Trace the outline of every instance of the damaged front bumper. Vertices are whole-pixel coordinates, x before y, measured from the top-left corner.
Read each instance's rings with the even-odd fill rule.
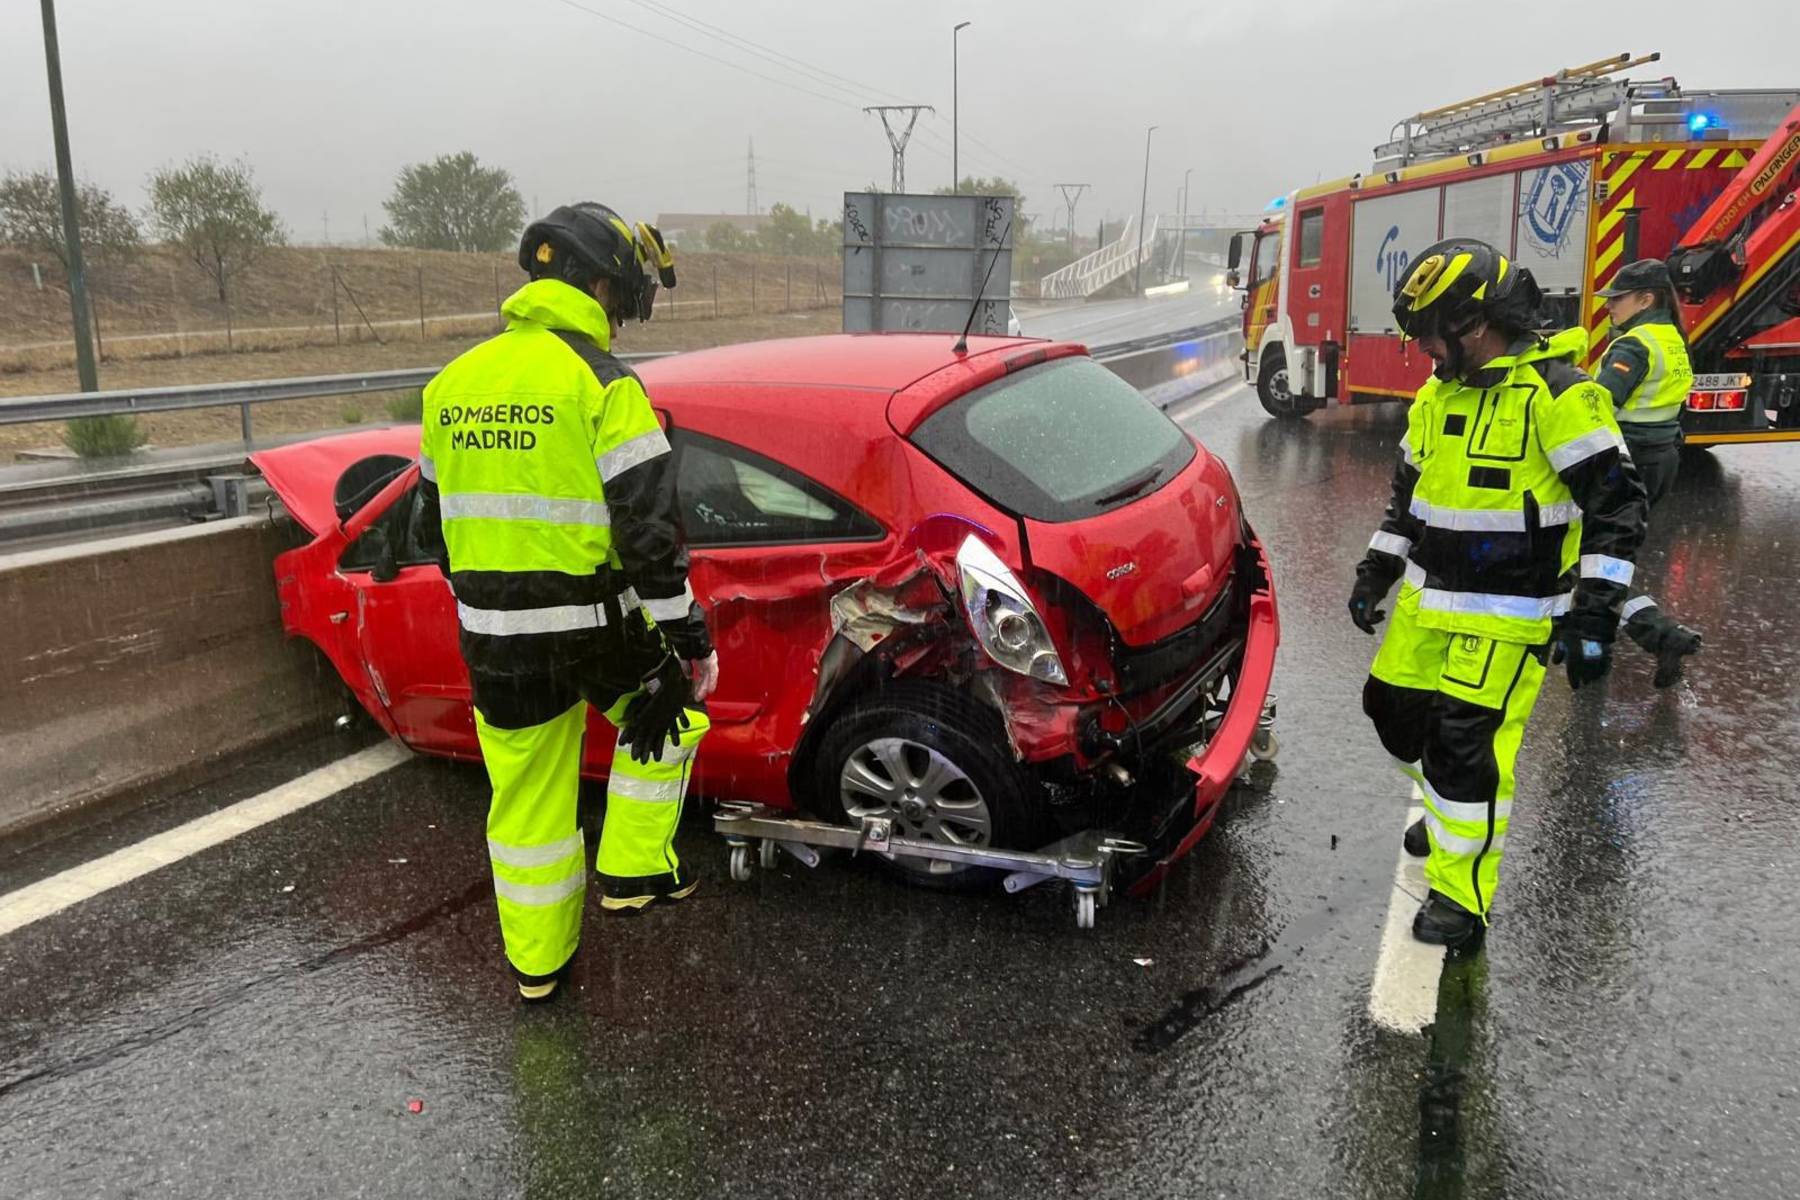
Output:
[[[1154,888],[1172,865],[1186,855],[1210,829],[1224,795],[1241,772],[1248,755],[1267,756],[1273,750],[1272,729],[1274,702],[1270,689],[1280,632],[1276,601],[1266,550],[1252,537],[1244,546],[1242,578],[1249,593],[1242,652],[1230,677],[1230,692],[1221,712],[1206,721],[1206,737],[1189,749],[1184,770],[1192,776],[1192,800],[1185,822],[1172,822],[1153,837],[1146,870],[1131,881],[1130,894],[1142,895]]]

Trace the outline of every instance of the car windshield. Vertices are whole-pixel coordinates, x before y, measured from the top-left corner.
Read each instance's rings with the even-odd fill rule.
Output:
[[[1006,510],[1032,519],[1053,522],[1080,520],[1118,507],[1167,483],[1193,459],[1194,446],[1180,429],[1130,385],[1090,358],[1069,358],[1027,368],[968,393],[926,420],[912,436],[915,444],[981,494]]]

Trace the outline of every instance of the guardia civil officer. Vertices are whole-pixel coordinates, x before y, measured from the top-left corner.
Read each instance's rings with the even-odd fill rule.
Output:
[[[683,899],[696,887],[672,846],[696,747],[709,726],[702,704],[717,682],[718,666],[703,611],[693,599],[669,445],[638,377],[610,352],[624,319],[649,320],[658,284],[674,286],[673,258],[653,226],[632,226],[603,204],[561,206],[525,230],[518,258],[531,280],[501,305],[507,329],[451,362],[425,389],[418,520],[421,536],[438,547],[456,599],[462,653],[472,684],[476,729],[493,792],[486,833],[504,945],[524,1000],[548,1000],[578,947],[588,860],[575,811],[589,706],[619,727],[597,860],[604,910],[625,911]]]
[[[1680,416],[1692,386],[1693,373],[1669,273],[1661,259],[1641,259],[1620,268],[1609,287],[1597,293],[1605,299],[1613,338],[1601,363],[1597,380],[1611,395],[1620,427],[1654,509],[1668,493],[1678,473],[1681,440]],[[1631,597],[1622,609],[1627,636],[1659,659],[1653,683],[1661,689],[1679,681],[1684,657],[1700,651],[1702,635],[1671,618],[1648,594]]]
[[[1514,796],[1514,764],[1548,661],[1565,662],[1571,688],[1600,679],[1609,668],[1611,645],[1645,525],[1646,495],[1622,442],[1609,394],[1574,365],[1587,349],[1586,331],[1574,328],[1546,339],[1531,331],[1542,296],[1531,276],[1484,242],[1454,238],[1424,250],[1396,289],[1393,314],[1402,333],[1417,340],[1436,368],[1411,405],[1387,511],[1359,567],[1349,607],[1356,626],[1371,634],[1386,614],[1378,607],[1396,581],[1401,582],[1392,618],[1365,684],[1364,708],[1384,746],[1424,793],[1424,825],[1408,831],[1409,848],[1423,834],[1429,895],[1413,921],[1416,939],[1451,946],[1477,946],[1491,909]]]

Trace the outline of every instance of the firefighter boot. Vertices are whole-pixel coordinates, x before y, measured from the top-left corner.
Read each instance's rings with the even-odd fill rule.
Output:
[[[1700,651],[1703,639],[1700,632],[1684,626],[1662,612],[1654,605],[1637,612],[1625,624],[1626,633],[1643,649],[1657,657],[1657,665],[1652,684],[1659,689],[1666,689],[1679,681],[1682,675],[1683,659]]]
[[[1403,848],[1409,856],[1417,858],[1426,858],[1430,852],[1429,837],[1422,817],[1407,827],[1403,836]]]
[[[1477,942],[1483,931],[1482,921],[1477,914],[1468,911],[1434,889],[1428,893],[1428,897],[1415,916],[1413,923],[1413,935],[1418,941],[1458,949]]]

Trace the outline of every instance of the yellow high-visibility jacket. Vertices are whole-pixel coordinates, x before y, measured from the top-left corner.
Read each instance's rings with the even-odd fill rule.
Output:
[[[503,303],[507,330],[458,356],[424,390],[418,530],[425,543],[438,547],[457,600],[463,655],[472,671],[524,675],[593,657],[607,623],[649,615],[674,653],[692,660],[712,652],[705,622],[687,581],[688,560],[668,443],[637,375],[610,354],[609,318],[595,298],[557,279],[530,282]]]
[[[1572,328],[1546,340],[1531,334],[1477,372],[1472,381],[1431,379],[1421,388],[1411,408],[1389,507],[1365,560],[1372,571],[1420,592],[1419,624],[1431,628],[1533,645],[1548,641],[1553,618],[1571,610],[1595,616],[1609,628],[1634,574],[1634,556],[1644,532],[1648,502],[1615,420],[1610,394],[1573,365],[1587,346],[1585,331]]]

